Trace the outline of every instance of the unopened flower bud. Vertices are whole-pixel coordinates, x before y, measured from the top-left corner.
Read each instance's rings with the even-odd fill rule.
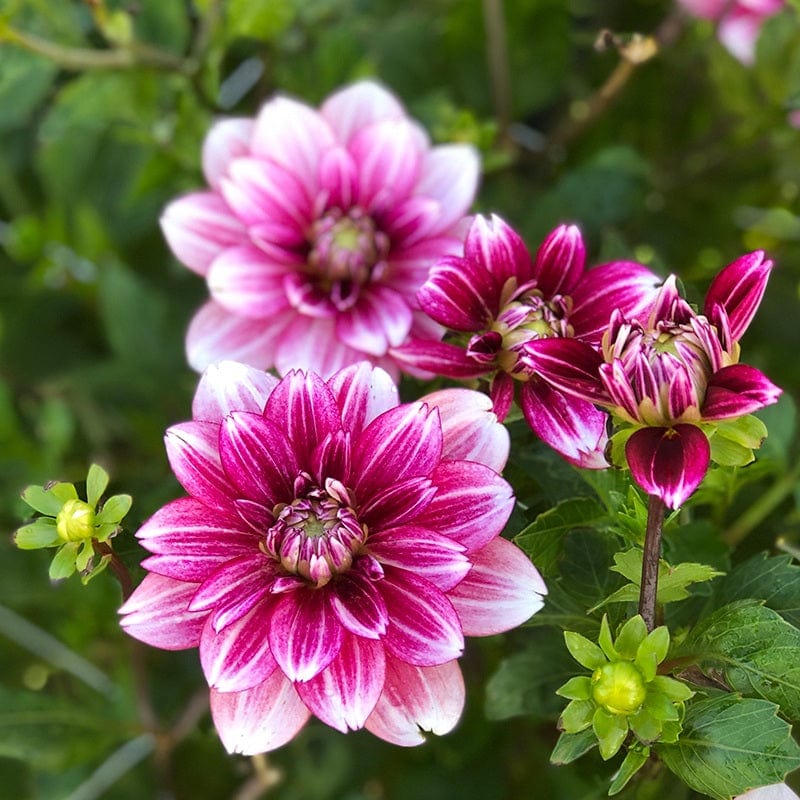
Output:
[[[56,527],[59,537],[66,542],[74,542],[92,538],[95,531],[95,511],[88,503],[79,499],[71,499],[66,501],[56,518]]]
[[[630,715],[637,713],[645,699],[647,692],[642,674],[633,663],[626,661],[616,661],[604,665],[595,670],[592,676],[592,696],[597,704],[612,714]]]

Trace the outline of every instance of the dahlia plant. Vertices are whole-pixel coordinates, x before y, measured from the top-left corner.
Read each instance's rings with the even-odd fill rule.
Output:
[[[640,319],[615,310],[599,350],[576,339],[547,339],[526,350],[522,360],[560,391],[607,409],[618,434],[612,443],[618,461],[625,460],[636,482],[648,493],[674,509],[682,505],[702,481],[712,460],[739,466],[752,461],[752,449],[759,446],[767,430],[749,414],[777,401],[782,391],[755,367],[739,363],[740,339],[750,323],[763,296],[773,264],[759,251],[738,258],[718,274],[707,292],[702,314],[694,310],[678,292],[676,276],[667,278],[648,317]],[[573,452],[554,438],[550,443],[566,457]],[[565,441],[575,433],[565,425],[562,434]]]
[[[613,311],[619,309],[632,316],[647,312],[654,301],[659,280],[646,266],[621,260],[586,270],[586,250],[578,227],[565,224],[550,232],[532,260],[523,240],[505,221],[493,214],[490,218],[475,216],[466,235],[463,255],[440,258],[417,295],[421,306],[433,320],[450,329],[452,341],[413,341],[391,353],[413,367],[456,378],[487,377],[495,413],[504,420],[517,392],[523,415],[534,432],[576,466],[601,469],[609,465],[604,454],[607,442],[605,417],[592,403],[541,380],[524,356],[549,339],[576,338],[590,346],[598,343]]]
[[[299,367],[328,376],[341,367],[366,359],[396,375],[398,369],[388,350],[409,338],[437,338],[441,332],[419,309],[415,296],[435,258],[456,252],[462,241],[459,224],[475,195],[479,169],[477,153],[467,144],[432,146],[426,134],[391,93],[372,81],[360,81],[329,96],[318,110],[288,97],[278,96],[266,103],[255,118],[222,119],[208,132],[203,149],[203,169],[210,188],[181,197],[167,205],[160,224],[177,260],[207,279],[211,298],[196,314],[189,327],[186,345],[189,362],[197,371],[220,359],[236,359],[262,369],[274,367],[282,374]]]
[[[458,722],[464,701],[464,686],[458,662],[466,636],[486,636],[518,625],[540,609],[547,588],[526,555],[499,535],[514,505],[513,489],[499,475],[508,454],[508,435],[483,395],[466,389],[443,390],[412,404],[398,404],[397,392],[388,374],[364,363],[341,370],[326,381],[314,373],[292,371],[281,380],[232,361],[209,368],[202,377],[193,403],[193,421],[171,426],[165,437],[171,467],[188,494],[159,510],[137,533],[143,545],[154,554],[143,563],[149,574],[121,609],[123,627],[135,638],[164,649],[199,648],[201,665],[211,689],[211,715],[228,751],[254,754],[278,747],[295,736],[312,714],[341,731],[365,727],[377,736],[402,746],[423,742],[422,729],[444,734]]]

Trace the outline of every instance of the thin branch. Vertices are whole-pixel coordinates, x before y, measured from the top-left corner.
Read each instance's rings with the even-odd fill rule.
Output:
[[[645,621],[648,631],[652,631],[655,627],[659,561],[661,553],[661,538],[665,507],[663,501],[655,495],[649,495],[648,512],[645,537],[639,605],[639,613]]]
[[[503,4],[503,0],[483,0],[483,13],[486,31],[487,58],[494,105],[494,112],[498,123],[500,136],[505,138],[512,118],[512,97],[510,68],[508,58],[507,34]]]
[[[122,593],[123,601],[127,601],[133,592],[134,588],[132,579],[129,571],[126,565],[121,560],[108,542],[103,542],[96,540],[91,541],[95,551],[103,557],[110,557],[108,564],[118,581],[120,585]]]

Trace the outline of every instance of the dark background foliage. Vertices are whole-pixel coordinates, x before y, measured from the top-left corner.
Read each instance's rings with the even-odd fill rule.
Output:
[[[504,215],[534,248],[555,222],[578,221],[588,240],[592,263],[626,257],[681,276],[692,299],[699,300],[714,273],[742,252],[764,247],[778,263],[760,313],[744,340],[745,356],[795,397],[800,391],[798,284],[800,280],[800,135],[786,116],[800,101],[800,22],[791,8],[765,25],[754,68],[744,68],[717,43],[711,23],[683,19],[668,0],[241,0],[58,0],[0,0],[0,507],[0,796],[17,799],[260,798],[250,760],[226,756],[201,705],[205,689],[195,653],[145,652],[157,724],[181,738],[158,759],[145,729],[132,645],[117,627],[118,586],[105,574],[84,588],[75,577],[56,586],[47,580],[48,552],[17,552],[10,535],[28,513],[18,494],[25,485],[54,479],[80,481],[93,460],[112,473],[111,491],[132,493],[135,505],[114,545],[138,579],[142,553],[132,535],[140,522],[180,491],[167,466],[161,439],[165,426],[188,417],[196,377],[184,363],[183,336],[189,317],[207,293],[203,281],[173,261],[158,230],[158,215],[167,200],[202,183],[198,156],[205,131],[219,114],[251,114],[276,90],[317,103],[337,86],[362,76],[375,76],[397,93],[437,140],[470,140],[481,148],[486,171],[476,208]],[[343,737],[316,722],[268,761],[282,776],[267,796],[289,800],[403,800],[603,797],[613,768],[594,756],[565,769],[547,764],[561,702],[551,693],[575,668],[544,616],[536,626],[469,644],[463,664],[470,692],[465,717],[456,732],[412,751],[391,747],[362,732]],[[707,527],[725,531],[783,479],[783,490],[733,557],[734,561],[800,537],[793,405],[788,398],[764,416],[772,433],[761,462],[737,475],[709,476],[698,515]],[[511,520],[509,535],[560,500],[591,492],[585,483],[517,427],[510,476],[524,505]],[[606,541],[580,529],[558,548],[559,563],[596,564],[596,572],[553,583],[556,609],[577,619],[614,581]],[[664,43],[658,55],[625,71],[616,42],[594,47],[603,28],[621,37],[658,32]],[[680,534],[666,543],[677,556],[730,569],[731,559],[714,535]],[[687,798],[690,792],[663,772],[658,783],[643,781],[625,796]],[[623,79],[606,103],[595,100],[611,73]],[[506,34],[486,35],[501,10]]]

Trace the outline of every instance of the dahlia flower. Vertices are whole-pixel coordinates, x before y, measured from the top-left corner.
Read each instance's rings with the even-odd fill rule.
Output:
[[[702,314],[696,312],[678,293],[675,276],[670,276],[661,288],[656,305],[644,323],[615,311],[602,341],[601,352],[575,339],[546,340],[539,348],[527,350],[525,357],[531,367],[562,391],[606,408],[621,430],[618,441],[624,444],[625,458],[637,484],[672,508],[677,508],[693,493],[707,472],[717,439],[731,438],[733,448],[739,447],[749,461],[764,435],[722,424],[745,416],[776,401],[781,393],[758,369],[739,363],[739,340],[751,322],[763,295],[772,265],[760,251],[739,258],[716,275],[707,293]]]
[[[189,495],[169,503],[146,522],[137,535],[152,555],[143,563],[149,573],[121,610],[125,630],[143,642],[167,649],[199,648],[201,665],[211,689],[211,716],[228,751],[252,754],[273,749],[292,739],[312,714],[342,732],[363,727],[394,744],[413,745],[423,742],[422,729],[444,734],[456,724],[465,699],[459,663],[465,635],[488,636],[520,624],[540,608],[546,588],[536,569],[517,547],[499,535],[515,503],[511,487],[498,474],[508,456],[508,433],[497,421],[485,396],[466,389],[442,390],[416,403],[400,405],[390,375],[363,362],[340,371],[326,381],[315,374],[293,371],[281,380],[232,361],[208,368],[201,380],[193,404],[193,421],[171,426],[165,437],[173,471]]]
[[[391,353],[415,368],[455,378],[490,377],[490,392],[497,417],[504,419],[514,398],[516,384],[519,388],[519,402],[526,420],[535,433],[578,467],[601,468],[608,466],[604,453],[607,440],[604,415],[590,402],[567,395],[539,379],[522,356],[550,338],[575,338],[597,345],[614,308],[633,316],[649,309],[654,300],[659,279],[641,264],[617,261],[586,271],[586,253],[580,231],[573,225],[562,225],[550,233],[532,259],[521,237],[499,217],[475,216],[467,233],[463,256],[440,258],[417,295],[421,306],[433,320],[449,328],[458,342],[412,341]]]
[[[736,800],[800,800],[795,792],[786,783],[778,783],[752,789],[734,799]]]
[[[438,337],[442,334],[419,310],[414,296],[434,259],[457,250],[462,241],[458,224],[474,199],[479,169],[476,151],[465,143],[432,147],[423,129],[410,118],[394,96],[373,82],[362,81],[330,95],[318,111],[289,97],[278,96],[266,103],[254,119],[237,118],[220,121],[208,132],[203,148],[203,170],[210,189],[181,196],[166,207],[160,225],[177,260],[206,278],[211,298],[196,314],[189,327],[186,346],[189,363],[199,371],[217,360],[234,359],[262,369],[276,367],[281,375],[294,368],[310,369],[324,376],[359,360],[369,360],[396,375],[397,367],[387,352],[413,333],[417,338]]]
[[[680,5],[691,14],[697,17],[712,20],[717,23],[717,37],[726,49],[738,60],[744,64],[751,65],[755,58],[755,47],[762,26],[767,19],[782,10],[785,5],[785,0],[679,0]]]

